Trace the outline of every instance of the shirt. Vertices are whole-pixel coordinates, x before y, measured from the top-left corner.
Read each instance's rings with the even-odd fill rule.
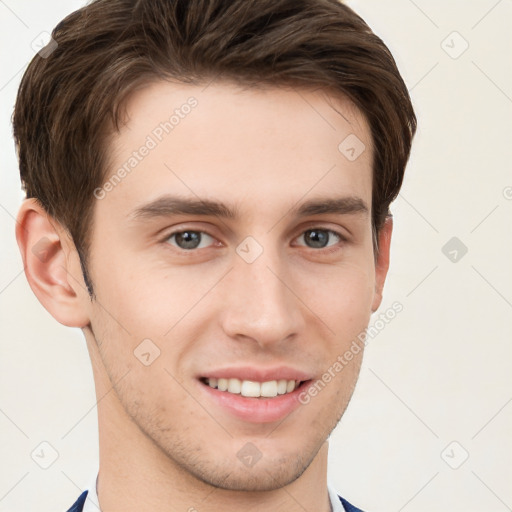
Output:
[[[91,484],[88,488],[88,493],[84,505],[83,512],[101,512],[98,499],[96,487],[97,483],[97,473],[96,476],[92,479]],[[327,484],[328,492],[331,505],[331,512],[346,512],[336,492],[330,484]]]

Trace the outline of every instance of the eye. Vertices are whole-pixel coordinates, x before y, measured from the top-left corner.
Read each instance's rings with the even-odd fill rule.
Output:
[[[208,246],[214,241],[213,237],[202,231],[186,230],[172,233],[165,241],[183,250],[190,250],[203,248]]]
[[[311,248],[318,249],[326,248],[336,244],[343,240],[343,237],[337,233],[331,230],[318,228],[310,229],[299,236],[297,240],[303,239],[305,243],[300,243],[297,245],[304,245]]]

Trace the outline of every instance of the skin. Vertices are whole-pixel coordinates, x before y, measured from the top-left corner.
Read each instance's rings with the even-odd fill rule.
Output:
[[[370,315],[380,304],[388,266],[391,220],[380,230],[378,258],[374,253],[371,228],[372,158],[370,130],[362,114],[346,99],[319,91],[278,88],[242,90],[231,84],[215,82],[207,87],[160,82],[135,92],[128,101],[126,125],[112,138],[108,179],[165,119],[192,95],[199,103],[118,185],[95,203],[89,265],[96,300],[88,296],[73,242],[60,224],[46,214],[34,200],[25,200],[19,212],[17,235],[29,283],[44,307],[62,324],[83,328],[92,363],[98,402],[100,448],[99,499],[103,511],[277,511],[330,510],[326,485],[328,437],[347,407],[359,373],[362,351],[315,397],[278,422],[243,421],[206,398],[197,377],[211,370],[239,365],[259,367],[289,365],[319,379],[369,323]],[[221,201],[238,212],[237,218],[190,214],[135,218],[132,211],[166,194]],[[309,199],[357,197],[369,208],[367,212],[317,214],[299,217],[292,211]],[[181,249],[170,234],[182,230],[206,232],[198,249]],[[367,149],[351,162],[337,148],[347,135],[355,133]],[[235,250],[248,235],[254,238],[264,251],[253,263],[247,263]],[[143,339],[151,339],[161,354],[147,367],[133,354]],[[345,241],[330,233],[327,248],[312,247],[305,231],[314,227],[341,233]],[[253,467],[244,466],[236,453],[250,441],[263,456]],[[45,258],[39,258],[30,250],[44,237],[48,248]]]

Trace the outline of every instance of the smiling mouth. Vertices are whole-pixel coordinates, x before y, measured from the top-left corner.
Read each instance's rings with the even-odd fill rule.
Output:
[[[285,395],[293,392],[307,381],[289,380],[274,380],[261,382],[246,380],[242,380],[235,378],[201,378],[201,382],[206,385],[219,391],[252,398],[272,398],[281,395]]]

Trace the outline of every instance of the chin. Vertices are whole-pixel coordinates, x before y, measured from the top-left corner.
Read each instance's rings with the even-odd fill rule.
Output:
[[[287,463],[286,462],[266,461],[260,460],[252,467],[235,467],[217,466],[208,471],[204,466],[197,474],[194,470],[191,471],[198,479],[207,484],[216,488],[231,491],[258,492],[267,492],[279,489],[291,483],[300,477],[308,467],[309,463],[304,463],[303,459],[296,459]]]

